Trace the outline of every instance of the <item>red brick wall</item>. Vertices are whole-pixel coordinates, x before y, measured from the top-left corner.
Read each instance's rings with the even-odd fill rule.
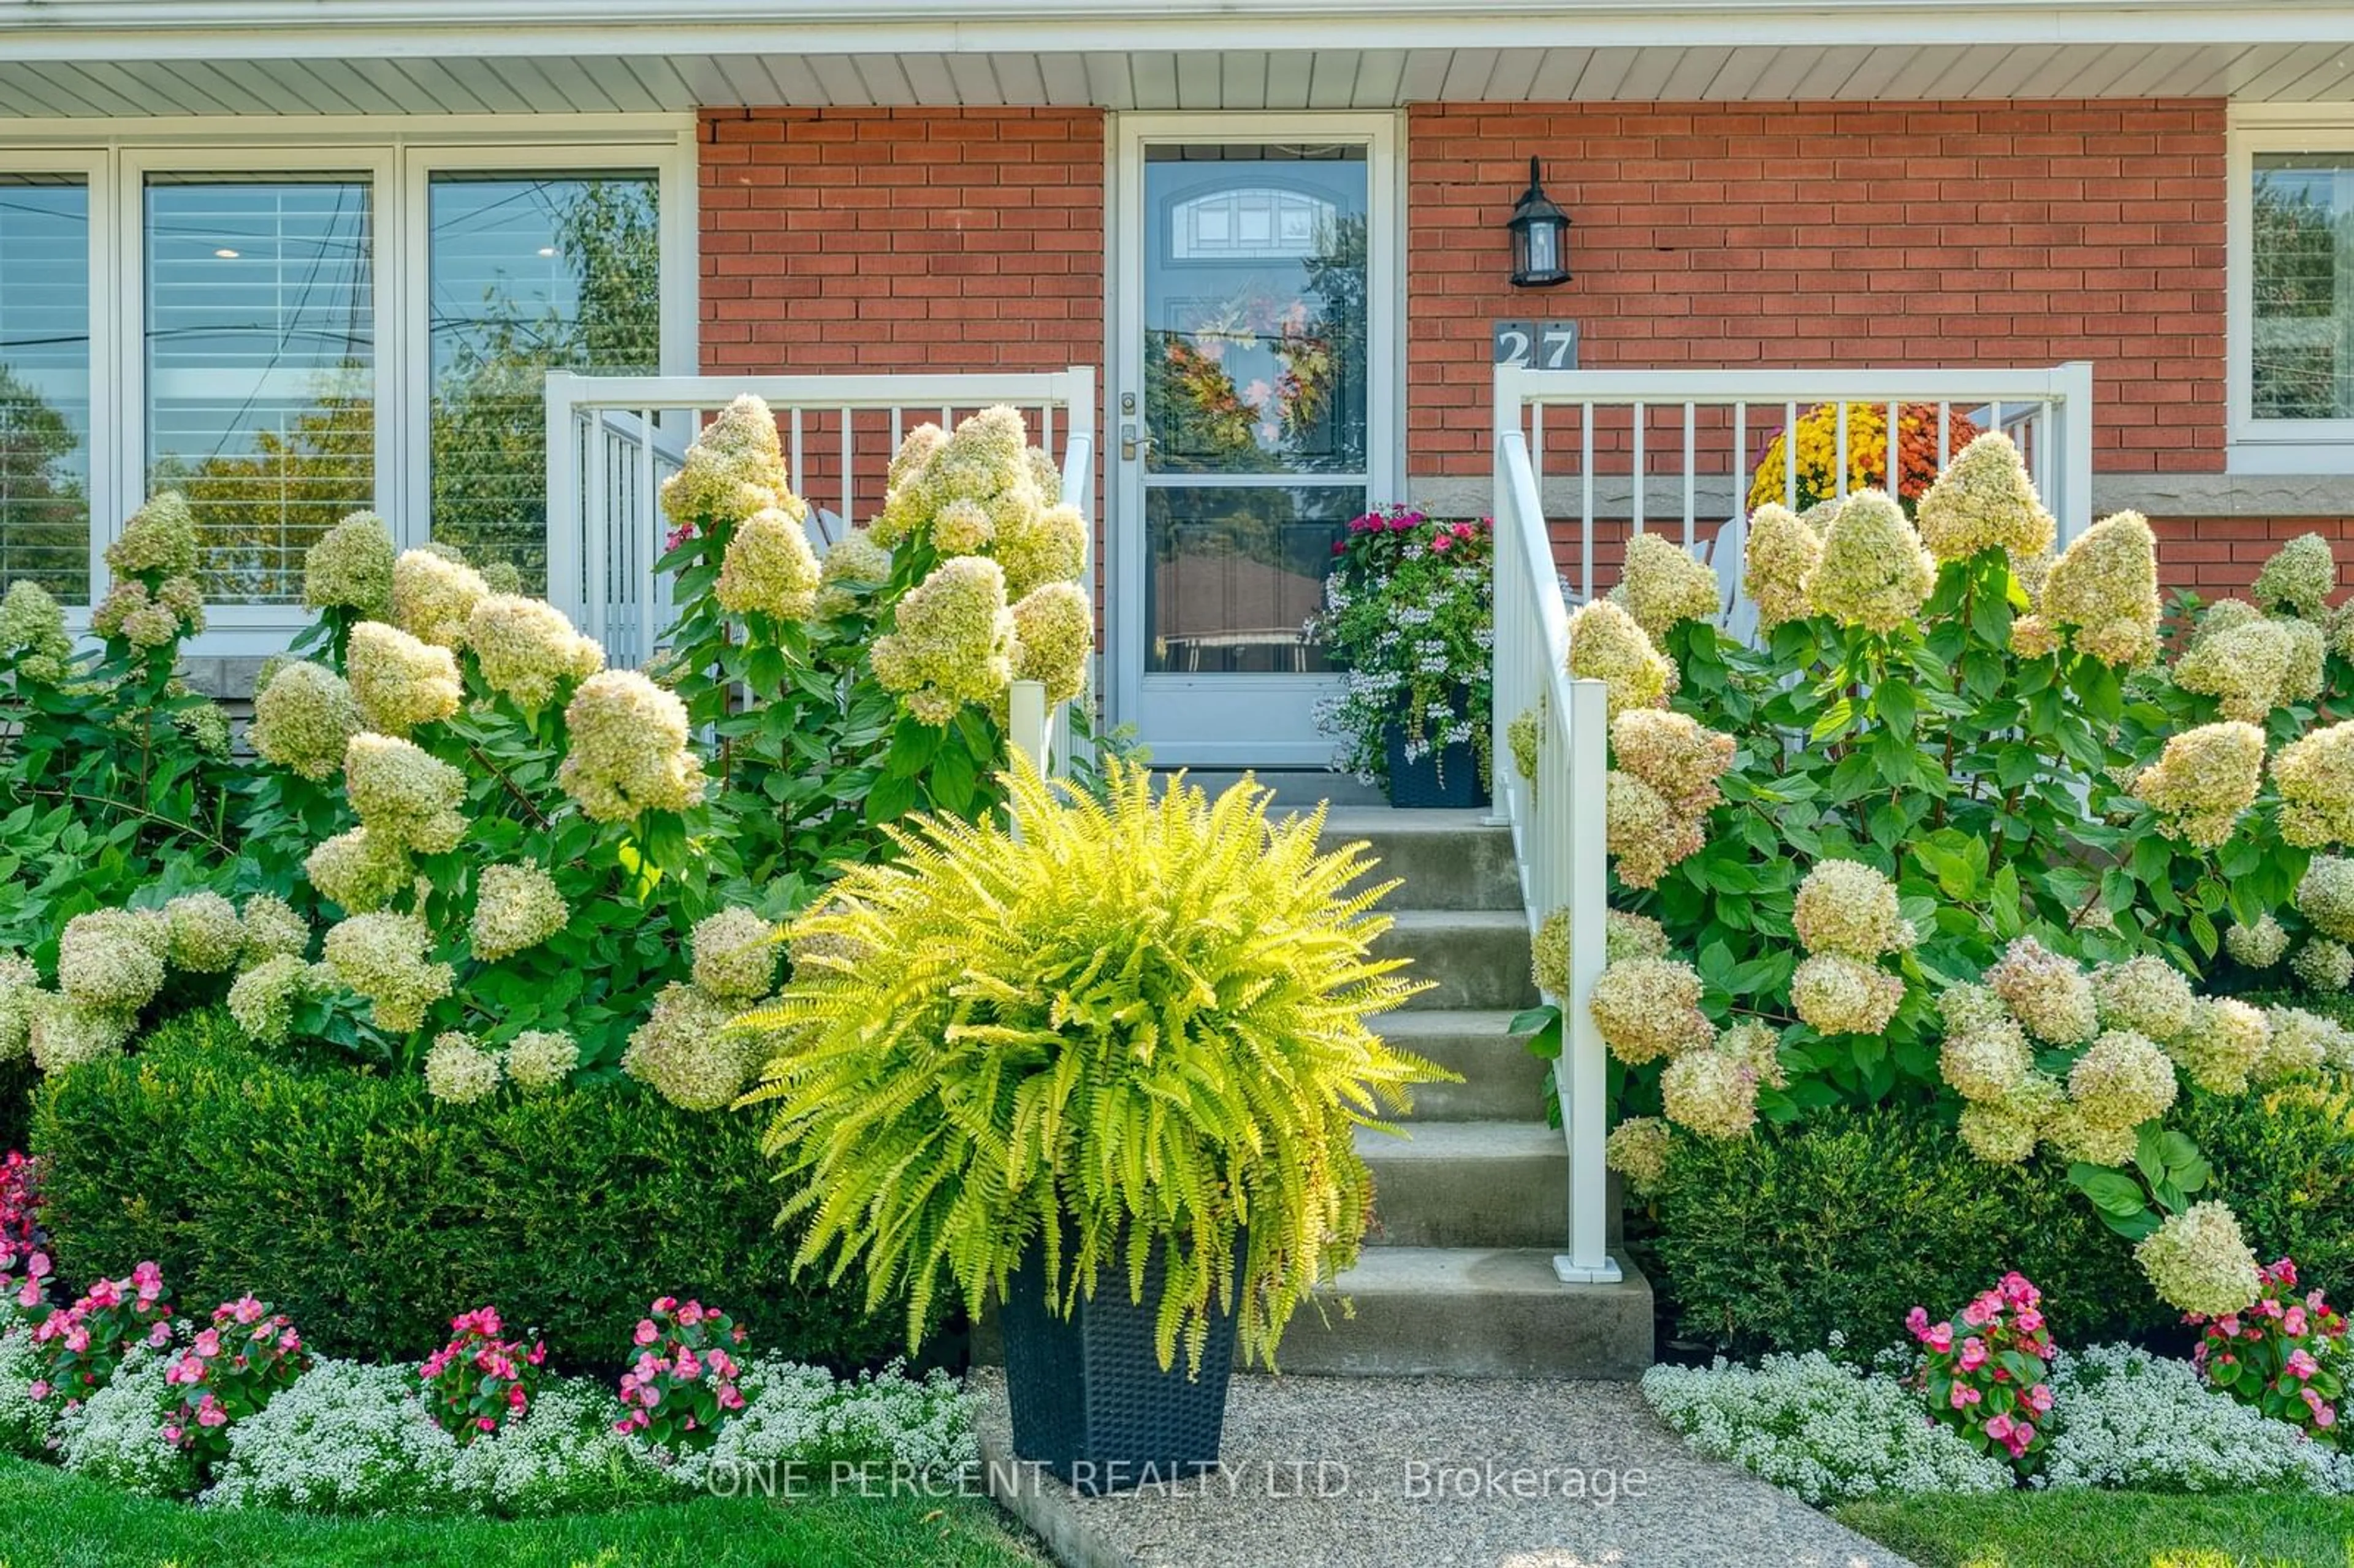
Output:
[[[2221,471],[2224,447],[2225,104],[2199,101],[2038,103],[1428,105],[1408,111],[1408,450],[1415,473],[1484,473],[1490,408],[1490,323],[1494,318],[1568,317],[1581,323],[1585,366],[2045,365],[2085,357],[2096,363],[2097,465],[2107,472]],[[1572,282],[1548,291],[1513,291],[1502,224],[1522,187],[1531,154],[1543,156],[1548,192],[1572,214]]]
[[[2301,517],[2154,518],[2151,523],[2158,535],[2161,571],[2168,586],[2194,588],[2207,600],[2244,592],[2263,563],[2287,541],[2304,534],[2317,533],[2331,542],[2338,564],[2340,589],[2354,585],[2354,518]]]
[[[706,372],[817,373],[843,370],[1045,370],[1101,362],[1104,340],[1104,122],[1097,110],[758,109],[705,113],[701,170],[702,365]]]

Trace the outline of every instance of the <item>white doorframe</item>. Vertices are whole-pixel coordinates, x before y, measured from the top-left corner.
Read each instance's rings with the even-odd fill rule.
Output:
[[[1359,142],[1367,149],[1367,368],[1366,471],[1369,504],[1404,497],[1405,281],[1402,261],[1405,194],[1400,118],[1396,113],[1254,112],[1114,115],[1108,202],[1109,371],[1102,445],[1106,457],[1106,517],[1108,700],[1113,723],[1139,723],[1157,761],[1220,765],[1318,766],[1330,760],[1334,740],[1313,731],[1278,739],[1253,736],[1246,721],[1225,727],[1225,737],[1206,734],[1155,738],[1147,717],[1146,694],[1225,702],[1258,694],[1294,707],[1333,683],[1331,676],[1147,674],[1140,630],[1146,618],[1142,461],[1123,456],[1123,427],[1142,425],[1143,160],[1146,145],[1156,143]]]

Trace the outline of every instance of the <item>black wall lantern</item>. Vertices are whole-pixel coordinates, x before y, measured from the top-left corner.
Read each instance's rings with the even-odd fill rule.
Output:
[[[1572,277],[1566,262],[1566,240],[1570,219],[1567,214],[1546,196],[1540,184],[1538,157],[1530,156],[1530,182],[1507,226],[1511,234],[1513,266],[1511,281],[1515,287],[1547,287],[1565,282]]]

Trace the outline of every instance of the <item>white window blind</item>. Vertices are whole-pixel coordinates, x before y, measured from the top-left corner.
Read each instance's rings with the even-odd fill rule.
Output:
[[[304,552],[343,515],[375,504],[373,242],[370,181],[366,175],[150,175],[145,193],[145,384],[148,489],[183,489],[199,521],[207,595],[222,603],[285,603],[300,599]]]

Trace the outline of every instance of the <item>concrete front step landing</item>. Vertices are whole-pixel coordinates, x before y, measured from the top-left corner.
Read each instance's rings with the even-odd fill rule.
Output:
[[[1360,1128],[1355,1147],[1373,1176],[1374,1192],[1369,1242],[1385,1247],[1495,1247],[1558,1245],[1566,1236],[1568,1162],[1564,1137],[1539,1121],[1415,1122],[1407,1138]]]
[[[1553,1270],[1559,1242],[1546,1247],[1366,1247],[1358,1265],[1312,1297],[1291,1319],[1277,1354],[1284,1372],[1359,1376],[1542,1377],[1616,1380],[1638,1378],[1651,1361],[1653,1308],[1649,1283],[1624,1253],[1614,1253],[1626,1277],[1617,1284],[1563,1284]]]

